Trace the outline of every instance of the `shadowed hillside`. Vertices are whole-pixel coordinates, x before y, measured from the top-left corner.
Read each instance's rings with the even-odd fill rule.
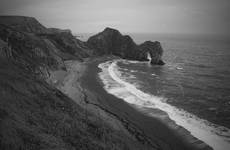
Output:
[[[141,144],[136,140],[128,136],[122,132],[114,129],[104,121],[98,115],[90,113],[84,108],[76,103],[53,86],[47,83],[44,79],[49,77],[51,71],[60,70],[66,70],[64,60],[74,60],[83,61],[83,59],[92,55],[92,50],[87,47],[84,43],[78,40],[69,32],[60,32],[56,30],[50,31],[39,23],[34,18],[20,17],[0,17],[0,95],[0,150],[7,150],[64,149],[80,149],[84,150],[101,149],[155,149],[150,146]]]
[[[25,70],[19,65],[9,62],[6,60],[0,60],[0,98],[1,96],[0,105],[0,146],[1,150],[32,149],[90,149],[135,149],[131,143],[135,145],[131,139],[127,138],[124,134],[114,130],[108,126],[98,117],[89,113],[74,102],[62,93],[42,80],[36,78],[36,76]]]

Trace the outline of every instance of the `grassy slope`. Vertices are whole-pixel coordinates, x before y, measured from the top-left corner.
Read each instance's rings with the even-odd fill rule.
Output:
[[[133,146],[131,140],[123,135],[123,134],[113,130],[97,117],[88,113],[66,96],[56,89],[52,87],[45,82],[38,79],[29,72],[26,71],[19,66],[8,61],[0,60],[0,140],[0,150],[11,149],[134,149],[135,143]],[[135,149],[139,149],[136,146]]]

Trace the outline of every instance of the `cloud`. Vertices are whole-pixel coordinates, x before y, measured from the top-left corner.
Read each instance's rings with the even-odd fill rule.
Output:
[[[62,28],[70,28],[76,32],[97,32],[103,27],[110,26],[114,26],[120,30],[127,32],[159,32],[170,33],[174,32],[179,33],[229,33],[228,26],[230,23],[230,13],[229,15],[230,4],[230,0],[154,0],[67,0],[2,0],[0,7],[0,14],[21,15],[37,17],[41,22],[47,26],[54,26]]]

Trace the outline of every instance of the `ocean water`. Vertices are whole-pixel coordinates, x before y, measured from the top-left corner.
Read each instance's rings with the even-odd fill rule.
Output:
[[[122,99],[139,110],[149,110],[148,115],[159,118],[163,120],[169,118],[179,125],[183,127],[190,132],[194,136],[208,144],[216,150],[227,150],[230,146],[230,59],[230,40],[226,38],[221,37],[177,35],[162,35],[140,34],[133,34],[132,36],[137,44],[147,40],[160,41],[164,50],[163,60],[167,63],[163,66],[152,66],[147,62],[128,61],[120,59],[108,61],[103,63],[98,66],[101,70],[99,76],[104,84],[104,88],[110,93]],[[156,115],[153,110],[148,108],[159,109],[168,115]]]

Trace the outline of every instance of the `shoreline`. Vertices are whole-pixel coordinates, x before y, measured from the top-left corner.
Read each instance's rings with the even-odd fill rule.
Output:
[[[167,145],[169,149],[195,149],[199,150],[204,149],[212,149],[208,145],[194,137],[186,130],[183,127],[176,125],[174,121],[167,119],[167,123],[162,121],[156,117],[155,118],[147,116],[144,111],[140,112],[130,105],[123,100],[116,97],[108,93],[103,87],[103,85],[98,76],[100,69],[96,66],[100,63],[106,61],[99,59],[88,64],[88,68],[83,76],[81,81],[81,85],[85,88],[102,97],[100,103],[118,115],[123,118],[128,118],[129,121],[134,123],[137,126],[152,140],[158,143],[165,143],[161,145]],[[156,113],[162,114],[162,112],[159,113],[159,110],[155,110]]]
[[[125,64],[130,62],[129,61],[118,59],[114,59],[116,60],[111,60],[101,63],[98,67],[103,70],[99,74],[100,79],[104,85],[104,89],[109,93],[125,101],[135,107],[138,111],[143,112],[148,115],[159,119],[169,126],[174,130],[179,126],[183,128],[193,136],[202,141],[211,147],[216,150],[224,150],[228,149],[229,145],[228,138],[224,136],[227,135],[227,131],[225,135],[225,133],[221,131],[221,128],[224,132],[224,128],[213,124],[207,120],[202,119],[194,115],[189,113],[184,110],[181,110],[174,106],[169,104],[164,101],[164,97],[159,97],[145,92],[140,88],[145,85],[139,86],[137,80],[129,82],[129,78],[132,78],[133,76],[129,74],[129,77],[124,77],[121,75],[125,72],[119,70],[121,69],[118,64],[119,63],[124,61]],[[179,133],[184,135],[184,131]],[[189,136],[185,137],[190,140]]]
[[[65,63],[67,67],[67,71],[56,71],[51,73],[50,82],[56,87],[72,99],[78,104],[85,108],[90,112],[96,114],[106,122],[114,129],[120,131],[132,139],[145,145],[150,145],[153,149],[170,150],[209,150],[213,149],[201,141],[194,137],[186,130],[182,127],[175,124],[175,122],[169,119],[164,122],[157,117],[158,116],[162,115],[163,112],[156,109],[153,111],[156,113],[156,117],[151,117],[147,115],[147,111],[139,111],[123,100],[116,97],[110,94],[103,88],[103,84],[100,80],[98,74],[100,70],[97,65],[107,60],[111,60],[111,57],[101,57],[99,58],[93,58],[84,62],[72,61],[68,61]]]

